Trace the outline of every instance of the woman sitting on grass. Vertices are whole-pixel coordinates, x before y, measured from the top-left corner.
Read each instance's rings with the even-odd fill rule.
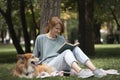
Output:
[[[79,78],[86,78],[92,76],[87,74],[89,73],[85,71],[77,64],[80,63],[86,66],[92,71],[96,78],[97,77],[102,77],[106,75],[106,73],[105,73],[100,69],[96,68],[90,60],[79,47],[75,47],[73,51],[72,51],[68,49],[62,52],[61,54],[57,53],[58,48],[64,43],[66,42],[65,38],[61,35],[64,31],[64,26],[62,22],[58,17],[55,16],[51,18],[49,22],[47,27],[46,28],[46,33],[44,34],[39,35],[36,40],[35,45],[35,47],[33,53],[37,58],[38,56],[41,62],[42,60],[42,63],[46,63],[51,66],[53,66],[59,71],[70,70],[72,69],[76,71]]]

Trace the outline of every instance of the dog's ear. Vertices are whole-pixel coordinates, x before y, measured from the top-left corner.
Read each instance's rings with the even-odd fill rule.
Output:
[[[17,56],[18,60],[23,61],[25,60],[25,56],[22,54],[18,54]]]

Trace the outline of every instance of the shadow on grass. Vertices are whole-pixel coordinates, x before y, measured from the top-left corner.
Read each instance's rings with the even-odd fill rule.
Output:
[[[112,58],[110,57],[114,58],[112,57],[116,58],[120,58],[120,48],[96,48],[95,51],[97,53],[93,56],[91,56],[87,55],[91,58]],[[12,63],[16,62],[16,57],[17,53],[14,51],[10,51],[8,52],[4,52],[0,53],[0,63]]]
[[[17,59],[16,58],[17,53],[15,52],[3,52],[1,53],[0,54],[0,63],[12,63],[16,62]]]
[[[93,56],[90,57],[104,58],[110,58],[111,57],[120,58],[120,48],[96,48],[95,51],[96,54]]]
[[[95,55],[93,56],[87,55],[91,58],[112,58],[110,57],[115,58],[120,58],[120,45],[119,44],[115,45],[114,44],[112,45],[95,45]],[[1,49],[0,52],[0,63],[12,63],[16,62],[16,57],[17,53],[13,45],[1,45],[0,48]]]

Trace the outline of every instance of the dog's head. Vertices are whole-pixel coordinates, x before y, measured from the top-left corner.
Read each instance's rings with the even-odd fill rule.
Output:
[[[38,64],[39,59],[36,57],[32,55],[34,54],[28,53],[24,53],[26,54],[21,54],[17,55],[18,60],[13,71],[13,76],[25,77],[29,77],[28,78],[33,76],[32,72],[33,73],[34,73],[36,65]]]
[[[25,53],[27,54],[17,55],[18,59],[18,63],[20,63],[26,66],[26,67],[31,66],[33,67],[38,64],[39,59],[32,54],[30,53]]]

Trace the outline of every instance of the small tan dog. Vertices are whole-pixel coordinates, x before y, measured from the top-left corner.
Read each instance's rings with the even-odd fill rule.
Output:
[[[49,74],[53,72],[54,72],[54,68],[46,65],[47,64],[38,65],[38,63],[39,59],[31,54],[32,53],[25,53],[27,54],[17,55],[18,59],[18,60],[13,71],[13,76],[17,76],[21,78],[25,77],[23,78],[30,78],[37,77],[41,74],[39,73],[45,72]]]

